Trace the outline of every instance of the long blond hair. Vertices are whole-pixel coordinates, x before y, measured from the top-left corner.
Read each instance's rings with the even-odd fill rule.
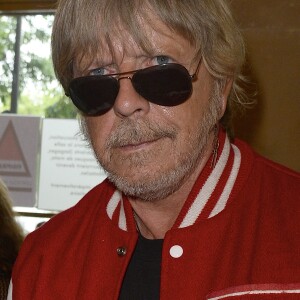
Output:
[[[24,234],[22,229],[15,219],[15,214],[12,208],[12,203],[7,189],[5,185],[0,178],[0,268],[1,272],[7,276],[7,277],[11,276],[12,268],[24,238]]]

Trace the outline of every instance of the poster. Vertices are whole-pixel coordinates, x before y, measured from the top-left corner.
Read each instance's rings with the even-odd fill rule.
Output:
[[[106,178],[104,171],[98,164],[91,150],[83,139],[80,133],[78,120],[54,119],[44,119],[43,124],[41,150],[40,172],[39,183],[38,208],[43,209],[61,211],[77,203],[88,191]]]
[[[8,187],[9,193],[13,201],[13,205],[17,207],[32,207],[45,210],[50,210],[55,212],[64,210],[74,205],[92,188],[103,181],[106,177],[104,170],[99,166],[91,150],[81,136],[78,121],[73,119],[44,119],[40,117],[9,114],[0,114],[0,177]]]
[[[9,189],[9,193],[12,199],[14,206],[32,207],[36,205],[37,197],[38,170],[39,166],[39,155],[41,136],[41,118],[33,116],[23,116],[11,114],[0,114],[0,176]]]

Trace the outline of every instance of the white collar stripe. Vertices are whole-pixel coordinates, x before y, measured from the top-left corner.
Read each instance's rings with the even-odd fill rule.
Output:
[[[211,174],[210,174],[202,188],[200,190],[196,198],[192,204],[183,220],[178,228],[182,228],[193,225],[195,223],[212,194],[216,187],[223,172],[229,157],[230,149],[230,143],[228,138],[226,135],[226,139],[224,145],[223,150],[217,163]]]
[[[203,210],[210,200],[214,201],[215,197],[212,196],[219,182],[224,181],[221,177],[224,173],[224,169],[231,168],[230,173],[228,176],[227,181],[221,195],[208,216],[209,219],[221,212],[229,201],[232,190],[237,179],[241,163],[241,155],[240,151],[236,146],[231,144],[227,135],[219,158],[216,165],[195,198],[193,202],[190,206],[187,213],[178,228],[182,228],[193,225],[197,221]],[[116,211],[119,204],[120,204],[120,210],[118,218],[118,224],[120,229],[127,231],[127,222],[124,207],[124,201],[122,198],[122,193],[116,190],[109,201],[106,208],[109,218],[113,220],[113,216]],[[226,168],[230,155],[233,155],[233,162],[231,167],[231,165]]]
[[[230,298],[235,297],[237,297],[245,295],[255,295],[266,294],[264,295],[273,294],[300,294],[300,290],[296,290],[290,289],[292,290],[257,290],[247,291],[232,293],[215,297],[211,298],[208,298],[208,300],[215,300],[224,299],[230,297]]]
[[[113,214],[115,211],[122,198],[121,193],[117,190],[116,190],[109,201],[106,208],[107,213],[110,219],[112,219]]]
[[[232,169],[230,175],[223,191],[217,203],[209,216],[209,218],[213,217],[219,213],[224,209],[226,205],[230,195],[235,182],[240,168],[241,162],[241,154],[239,149],[234,145],[232,145],[234,152],[234,161]]]
[[[122,199],[121,204],[121,206],[119,218],[119,228],[125,231],[127,231],[126,217],[125,214],[124,206],[124,202]]]

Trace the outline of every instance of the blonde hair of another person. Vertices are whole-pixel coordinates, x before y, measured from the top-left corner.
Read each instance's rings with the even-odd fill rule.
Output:
[[[12,202],[8,192],[7,188],[0,178],[0,299],[6,299],[9,283],[11,276],[13,266],[24,238],[24,234],[22,229],[15,219],[15,214],[12,207]]]

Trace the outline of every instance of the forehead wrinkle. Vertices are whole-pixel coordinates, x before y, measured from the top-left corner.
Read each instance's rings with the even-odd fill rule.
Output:
[[[122,25],[119,24],[116,30],[118,33],[114,35],[114,31],[110,33],[107,40],[109,47],[110,51],[114,57],[118,53],[118,56],[124,58],[124,56],[137,57],[144,55],[152,56],[161,54],[165,54],[173,51],[174,47],[173,41],[176,45],[176,38],[173,37],[176,36],[182,37],[180,35],[156,17],[151,18],[151,23],[148,18],[144,21],[144,16],[139,19],[140,24],[143,24],[143,33],[137,38],[134,34],[123,29]],[[180,49],[180,53],[184,53],[186,49]],[[142,41],[139,43],[140,39]],[[135,53],[135,56],[132,54]]]
[[[150,7],[139,12],[133,16],[133,20],[125,22],[124,20],[119,19],[113,22],[109,20],[104,21],[99,19],[98,25],[93,40],[90,44],[90,50],[82,53],[77,60],[81,69],[87,70],[91,64],[97,63],[99,65],[103,65],[118,61],[122,62],[127,55],[138,57],[144,54],[151,56],[159,54],[164,54],[168,49],[172,49],[172,45],[168,45],[168,43],[164,43],[165,37],[174,41],[174,34],[179,34],[171,28],[160,19]],[[161,35],[161,39],[157,40],[158,36],[156,33],[155,38],[155,44],[153,41],[154,32]],[[135,23],[134,29],[131,25],[134,21]],[[144,30],[146,26],[148,30]]]
[[[156,45],[151,44],[152,38],[152,32],[160,33],[167,37],[172,38],[174,30],[167,25],[162,22],[162,21],[147,1],[144,1],[142,7],[137,8],[137,10],[128,18],[124,19],[124,15],[118,15],[116,19],[115,17],[113,23],[111,18],[105,18],[104,23],[98,26],[103,29],[98,32],[102,32],[102,37],[104,34],[107,43],[112,53],[114,41],[118,40],[122,45],[123,41],[125,46],[130,45],[129,44],[137,46],[147,54],[152,54],[157,52]],[[165,30],[166,29],[170,30],[167,34]],[[100,19],[98,23],[101,23]]]
[[[126,59],[124,58],[131,58],[135,59],[141,56],[145,55],[145,51],[138,45],[132,36],[128,33],[125,34],[121,36],[123,37],[115,38],[114,38],[113,42],[112,40],[109,49],[110,47],[110,54],[114,62],[116,62],[120,64]]]

